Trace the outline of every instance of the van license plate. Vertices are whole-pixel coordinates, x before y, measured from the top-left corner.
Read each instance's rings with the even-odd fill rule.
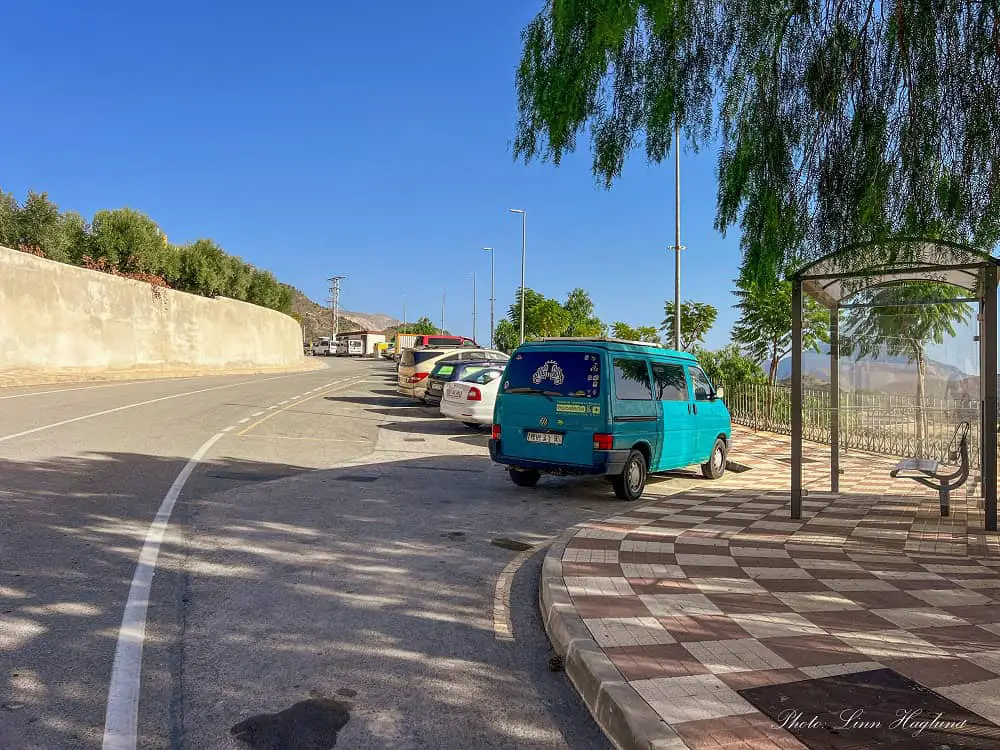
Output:
[[[555,433],[526,432],[526,438],[527,442],[560,445],[563,443],[563,435]]]

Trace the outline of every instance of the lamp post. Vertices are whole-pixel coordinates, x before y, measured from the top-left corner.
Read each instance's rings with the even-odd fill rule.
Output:
[[[508,209],[512,213],[520,214],[522,219],[522,252],[521,256],[520,315],[520,343],[523,344],[525,339],[525,267],[526,245],[526,211],[522,209]]]
[[[472,335],[473,342],[477,340],[477,280],[476,273],[472,271],[471,275],[473,280],[473,312]]]
[[[675,126],[675,243],[673,248],[675,253],[674,318],[674,349],[679,351],[681,347],[681,310],[680,277],[681,271],[680,252],[683,248],[680,243],[680,165],[679,122]]]
[[[490,349],[495,348],[494,334],[495,328],[494,314],[495,296],[494,252],[494,248],[488,247],[482,249],[490,253],[491,261],[491,274],[490,303]]]

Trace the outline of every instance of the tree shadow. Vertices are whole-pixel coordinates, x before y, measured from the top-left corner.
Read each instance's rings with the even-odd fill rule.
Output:
[[[198,465],[176,507],[160,553],[147,626],[139,746],[159,746],[169,726],[173,747],[219,747],[228,729],[253,716],[281,711],[309,698],[332,698],[337,686],[359,692],[356,712],[340,733],[343,746],[392,746],[385,723],[393,719],[401,746],[455,723],[454,747],[465,747],[466,729],[480,747],[538,746],[607,747],[566,678],[536,663],[545,635],[535,631],[530,654],[496,641],[491,626],[494,579],[511,554],[489,543],[494,536],[517,537],[533,544],[584,518],[616,510],[604,494],[535,492],[530,499],[479,456],[433,455],[388,463],[364,463],[331,470],[221,457]],[[9,629],[0,646],[8,662],[0,705],[15,706],[0,723],[0,745],[7,747],[99,747],[109,670],[135,560],[164,491],[186,464],[186,458],[125,453],[94,453],[49,461],[1,461],[0,522],[7,530],[1,587]],[[554,743],[526,740],[541,733],[566,738]]]

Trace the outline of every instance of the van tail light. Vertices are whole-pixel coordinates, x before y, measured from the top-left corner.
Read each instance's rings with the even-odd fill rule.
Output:
[[[602,434],[598,433],[593,435],[593,450],[612,450],[613,446],[613,436],[609,434]]]
[[[501,426],[498,424],[492,424],[492,439],[499,440],[501,435]]]
[[[419,372],[414,374],[411,378],[411,382],[417,383],[423,380],[428,377],[429,373],[425,372]]]
[[[482,396],[481,391],[475,387],[470,387],[467,396],[467,401],[482,401]]]

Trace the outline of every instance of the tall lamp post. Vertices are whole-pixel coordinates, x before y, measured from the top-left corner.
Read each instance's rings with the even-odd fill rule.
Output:
[[[495,296],[494,252],[494,248],[488,247],[482,249],[490,253],[491,261],[491,276],[490,305],[490,349],[495,348],[494,334],[495,328],[494,314]]]
[[[675,254],[674,322],[674,349],[679,351],[681,347],[681,310],[680,277],[681,271],[680,252],[683,248],[680,243],[680,165],[679,122],[675,126],[675,243],[673,247]]]
[[[470,274],[473,280],[473,312],[472,335],[473,342],[477,340],[477,277],[475,271]]]
[[[523,344],[525,339],[525,266],[526,244],[526,211],[522,209],[508,209],[512,213],[520,214],[522,219],[522,241],[520,299],[520,343]]]

